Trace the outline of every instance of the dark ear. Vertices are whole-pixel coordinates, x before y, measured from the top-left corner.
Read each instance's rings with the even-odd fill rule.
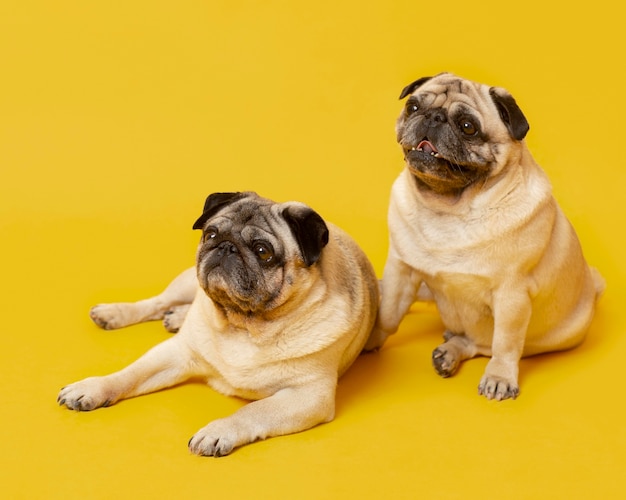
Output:
[[[206,199],[203,210],[203,214],[197,219],[193,226],[193,229],[202,229],[206,221],[224,207],[247,196],[247,193],[239,192],[234,192],[232,193],[216,193],[209,195]]]
[[[489,89],[490,95],[498,110],[502,120],[507,127],[512,137],[519,141],[525,137],[530,127],[524,115],[514,99],[509,93],[502,89],[493,87]]]
[[[329,232],[324,220],[311,207],[297,206],[290,206],[283,210],[282,214],[299,246],[306,266],[310,266],[319,260],[322,250],[328,242],[329,238]]]
[[[403,99],[404,98],[415,91],[418,88],[432,78],[433,77],[423,77],[411,83],[404,88],[401,93],[399,99]]]

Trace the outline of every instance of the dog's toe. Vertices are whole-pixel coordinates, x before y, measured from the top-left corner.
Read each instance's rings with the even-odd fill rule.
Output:
[[[209,445],[204,447],[199,448],[200,454],[204,456],[208,456],[221,457],[230,454],[233,449],[233,445],[227,440],[218,438],[218,439],[209,442]]]
[[[74,394],[70,391],[70,392],[64,394],[63,391],[58,395],[57,401],[60,406],[64,406],[71,410],[78,411],[89,411],[95,408],[95,405],[92,399],[80,393]]]
[[[171,320],[170,316],[172,316],[173,312],[171,311],[167,311],[164,316],[163,321],[163,325],[166,331],[170,332],[171,333],[177,333],[179,330],[179,325],[172,321]]]
[[[502,378],[484,376],[479,385],[478,389],[478,393],[490,400],[494,399],[497,401],[501,401],[507,399],[515,399],[519,394],[519,387],[516,382],[507,380]]]
[[[230,454],[234,447],[234,443],[227,438],[207,435],[202,435],[200,432],[191,438],[188,444],[189,450],[193,453],[202,456],[206,456],[221,457]]]
[[[96,377],[90,379],[86,379],[80,382],[74,383],[62,388],[57,397],[57,402],[60,406],[64,406],[75,411],[90,411],[100,407],[105,407],[110,405],[112,400],[106,397],[105,393],[100,388]]]
[[[117,329],[125,325],[120,321],[118,308],[113,304],[99,304],[91,308],[89,315],[93,322],[102,329],[109,330]]]
[[[458,360],[443,346],[439,346],[432,352],[432,362],[435,369],[439,375],[445,378],[452,376],[456,371],[458,367]]]
[[[101,328],[106,330],[111,329],[108,325],[108,321],[98,313],[99,306],[95,306],[91,308],[89,314],[90,318],[95,324]]]
[[[234,426],[229,418],[215,420],[200,430],[191,438],[188,445],[191,452],[201,456],[206,456],[221,457],[230,454],[235,447],[253,441],[252,439],[243,438],[238,434],[236,426]]]
[[[165,312],[163,319],[163,324],[166,330],[171,333],[177,333],[180,329],[187,315],[189,308],[190,304],[183,304],[185,305],[175,306]]]

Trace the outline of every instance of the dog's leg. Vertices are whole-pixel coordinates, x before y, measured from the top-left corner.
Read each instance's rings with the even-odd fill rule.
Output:
[[[477,355],[478,351],[473,341],[464,335],[458,335],[447,331],[444,335],[445,342],[434,350],[432,354],[432,359],[433,365],[439,375],[445,378],[453,375],[457,370],[461,362]]]
[[[490,399],[500,400],[517,397],[519,393],[518,377],[519,363],[523,353],[525,339],[532,311],[531,299],[527,292],[522,289],[514,290],[510,289],[494,293],[493,305],[494,317],[494,331],[492,343],[492,357],[488,363],[478,388],[479,394],[483,395]]]
[[[109,406],[122,399],[128,398],[151,392],[180,383],[197,374],[194,370],[193,353],[177,335],[154,347],[136,361],[125,368],[108,376],[91,377],[64,387],[60,392],[57,399],[58,403],[76,411],[89,411],[100,407]]]
[[[364,350],[368,351],[381,348],[388,336],[396,332],[402,319],[416,298],[421,284],[421,279],[413,269],[398,258],[392,255],[390,249],[390,254],[386,263],[383,275],[381,290],[381,301],[376,324],[371,333],[365,346]]]
[[[197,455],[223,457],[237,447],[270,437],[294,433],[308,429],[318,424],[331,421],[334,417],[336,379],[318,382],[313,386],[309,384],[299,387],[281,389],[270,397],[249,403],[230,416],[213,421],[196,433],[189,442],[189,450]]]
[[[160,295],[132,303],[120,303],[100,304],[93,307],[90,312],[91,319],[100,327],[108,330],[115,329],[147,321],[164,319],[165,314],[177,306],[189,304],[193,301],[197,288],[196,267],[186,270],[174,279]],[[177,331],[182,321],[172,325],[172,330],[165,324],[167,331]]]

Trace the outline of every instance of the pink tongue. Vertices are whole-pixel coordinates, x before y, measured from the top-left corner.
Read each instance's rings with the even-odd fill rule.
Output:
[[[426,140],[422,140],[417,147],[417,149],[420,149],[427,154],[436,153],[438,153],[437,149],[428,141]]]

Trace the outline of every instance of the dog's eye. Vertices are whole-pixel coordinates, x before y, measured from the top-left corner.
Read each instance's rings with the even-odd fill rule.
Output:
[[[267,263],[271,262],[274,256],[273,250],[269,244],[262,242],[256,242],[253,246],[253,250],[256,255],[262,262]]]
[[[212,240],[216,238],[218,234],[218,232],[217,228],[211,226],[206,229],[203,236],[203,241],[206,242],[210,240]]]
[[[419,106],[413,102],[408,102],[406,108],[406,113],[407,115],[411,115],[418,111],[419,110]]]
[[[459,122],[459,126],[461,130],[464,134],[468,136],[472,136],[476,134],[477,133],[477,129],[475,125],[469,120],[466,119]]]

